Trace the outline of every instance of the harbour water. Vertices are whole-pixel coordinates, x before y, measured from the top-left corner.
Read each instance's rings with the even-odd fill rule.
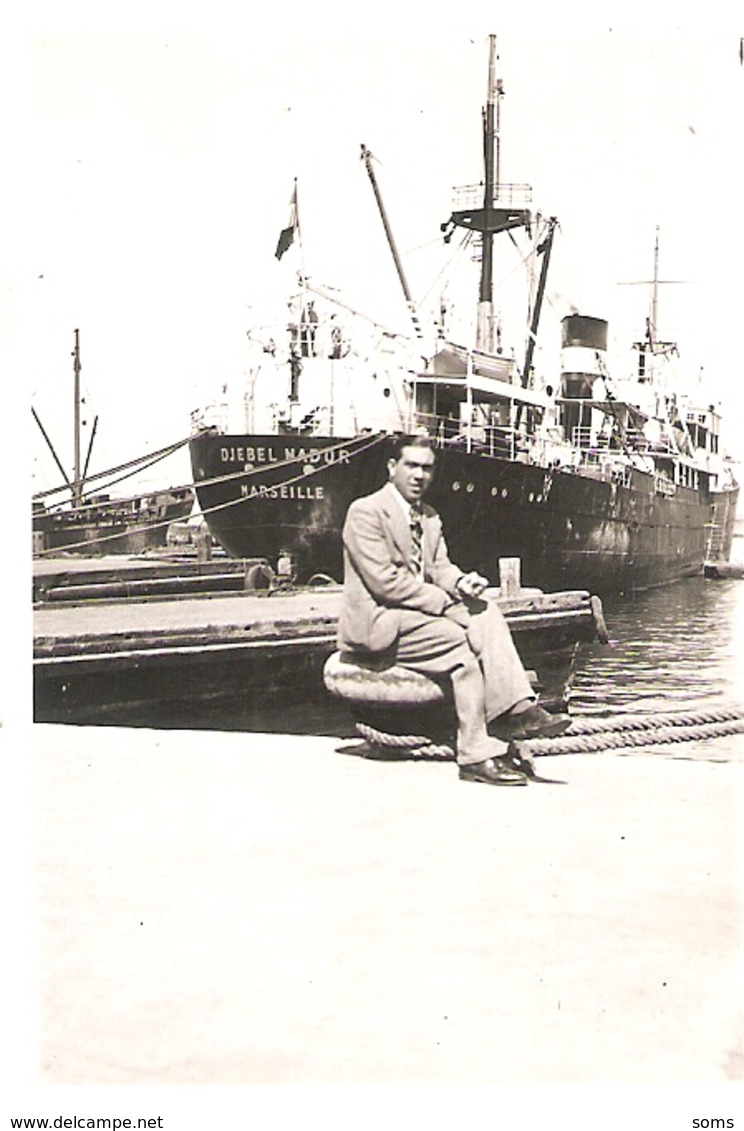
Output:
[[[630,598],[604,602],[604,609],[611,639],[609,645],[583,645],[578,654],[571,698],[571,713],[579,716],[605,716],[627,713],[661,714],[671,712],[688,712],[692,718],[701,711],[744,707],[744,580],[718,581],[692,578]],[[707,741],[644,748],[644,752],[717,759],[744,758],[744,734]]]
[[[628,599],[605,600],[604,610],[611,638],[610,645],[582,645],[577,661],[571,704],[574,711],[581,714],[606,714],[624,711],[657,712],[744,704],[744,580],[717,581],[693,578]]]

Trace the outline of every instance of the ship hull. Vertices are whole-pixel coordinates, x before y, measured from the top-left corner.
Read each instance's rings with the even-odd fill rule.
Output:
[[[181,489],[154,495],[149,499],[147,507],[138,511],[118,509],[115,503],[110,506],[103,504],[97,508],[86,507],[80,514],[70,511],[33,515],[33,528],[35,543],[35,552],[48,553],[53,551],[79,553],[94,556],[109,554],[137,554],[149,549],[164,547],[166,543],[168,526],[173,522],[189,518],[193,505],[193,492],[189,489]]]
[[[549,591],[580,588],[602,595],[644,590],[701,572],[709,551],[711,526],[717,509],[733,527],[736,490],[718,494],[701,489],[660,485],[651,474],[632,469],[623,483],[568,469],[552,469],[452,448],[438,450],[435,477],[428,498],[442,517],[451,556],[459,565],[497,579],[499,558],[519,557],[523,584]],[[342,526],[349,502],[374,490],[385,482],[389,450],[383,437],[363,436],[346,439],[287,435],[237,436],[202,433],[191,439],[191,458],[199,503],[212,532],[228,554],[237,557],[265,557],[274,568],[282,551],[290,555],[299,581],[318,573],[340,581],[342,574]]]

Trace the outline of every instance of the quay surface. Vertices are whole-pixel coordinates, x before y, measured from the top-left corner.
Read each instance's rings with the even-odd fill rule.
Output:
[[[564,785],[532,784],[516,791],[460,782],[451,763],[375,762],[354,756],[339,738],[38,725],[33,727],[36,914],[39,1000],[38,1077],[44,1085],[613,1083],[710,1084],[744,1079],[744,1009],[742,1005],[742,735],[666,757],[659,753],[570,755],[540,760]],[[524,1127],[528,1089],[514,1110],[498,1111]],[[734,1098],[726,1109],[686,1111],[685,1127],[694,1115],[735,1115]],[[640,1126],[673,1126],[647,1114]]]

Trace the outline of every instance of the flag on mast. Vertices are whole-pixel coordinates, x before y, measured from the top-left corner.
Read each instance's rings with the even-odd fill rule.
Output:
[[[289,222],[287,227],[282,230],[279,237],[275,253],[275,256],[279,261],[293,243],[295,237],[295,233],[299,231],[299,221],[297,203],[297,182],[295,180],[290,202]]]

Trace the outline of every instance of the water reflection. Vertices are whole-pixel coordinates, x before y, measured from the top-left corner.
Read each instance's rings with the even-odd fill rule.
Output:
[[[575,714],[609,714],[619,710],[648,711],[678,710],[685,706],[743,705],[741,680],[744,651],[744,581],[717,582],[694,578],[629,599],[605,600],[604,607],[612,644],[583,646],[578,659],[571,704]]]
[[[612,644],[583,646],[578,657],[571,699],[571,713],[577,715],[605,716],[625,712],[656,713],[744,708],[744,581],[716,581],[694,578],[629,599],[606,600],[604,606]],[[744,756],[744,734],[667,748],[653,747],[653,753],[724,758]]]

